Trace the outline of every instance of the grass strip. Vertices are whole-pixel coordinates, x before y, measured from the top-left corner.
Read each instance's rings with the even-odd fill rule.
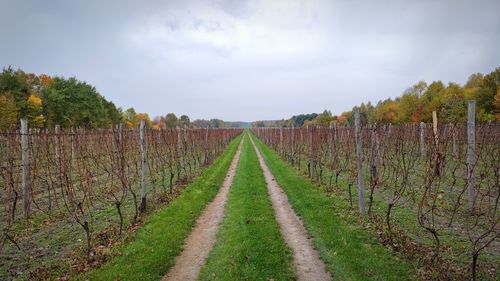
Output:
[[[196,220],[209,202],[213,200],[224,180],[226,174],[242,137],[237,137],[229,146],[202,175],[184,189],[181,195],[167,207],[149,216],[147,223],[138,230],[133,240],[122,248],[118,256],[98,269],[76,278],[78,280],[160,280],[163,276],[173,265],[176,257],[182,250],[183,242],[190,232]]]
[[[225,211],[225,216],[217,237],[217,241],[200,273],[199,280],[296,280],[293,268],[291,251],[287,246],[281,235],[279,227],[275,219],[264,176],[259,164],[257,156],[248,138],[248,133],[246,133],[239,164],[229,193]]]
[[[308,232],[313,238],[314,244],[322,259],[326,264],[333,280],[414,280],[414,266],[400,259],[381,245],[379,241],[353,220],[347,219],[333,208],[337,205],[335,197],[328,197],[308,180],[298,174],[292,166],[280,159],[279,155],[266,146],[258,139],[254,138],[256,144],[261,151],[266,162],[278,183],[286,193],[290,203],[295,211],[301,218]]]

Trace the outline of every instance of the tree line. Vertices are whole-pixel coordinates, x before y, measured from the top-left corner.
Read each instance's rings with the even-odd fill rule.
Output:
[[[390,98],[379,101],[375,106],[370,102],[359,104],[361,122],[365,124],[404,124],[426,122],[431,122],[433,110],[438,112],[441,121],[445,123],[454,123],[465,122],[467,117],[467,100],[477,100],[477,122],[500,121],[500,67],[486,75],[479,73],[471,74],[464,86],[451,82],[446,85],[441,81],[435,81],[429,84],[425,81],[421,81],[408,88],[399,96],[394,99]],[[257,121],[253,123],[253,127],[299,127],[312,125],[322,127],[328,127],[333,124],[354,125],[354,117],[352,109],[339,115],[333,115],[328,109],[321,113],[303,114],[297,115],[285,120],[267,121]]]
[[[96,91],[95,87],[73,78],[52,77],[44,74],[38,75],[7,67],[0,74],[0,106],[2,110],[0,116],[0,129],[15,129],[19,127],[19,118],[27,118],[31,128],[52,127],[57,124],[66,127],[72,126],[97,127],[109,127],[113,124],[121,121],[121,112],[113,103],[107,100]]]
[[[37,75],[33,73],[27,73],[20,69],[15,70],[9,66],[0,73],[0,130],[13,130],[19,128],[21,118],[27,118],[30,128],[52,128],[58,125],[64,128],[71,127],[94,128],[109,128],[117,124],[122,124],[130,128],[138,128],[141,120],[145,121],[148,127],[157,129],[164,128],[188,127],[197,128],[223,128],[228,126],[223,120],[217,119],[191,121],[187,115],[182,115],[178,117],[173,113],[169,113],[164,116],[158,116],[151,119],[147,113],[137,113],[134,108],[124,110],[108,100],[96,90],[94,86],[73,77],[69,78],[50,76],[45,74]]]

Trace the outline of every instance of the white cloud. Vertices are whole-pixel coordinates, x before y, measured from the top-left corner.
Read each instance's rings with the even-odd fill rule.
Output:
[[[300,5],[303,1],[257,1],[249,4],[247,16],[239,17],[232,15],[213,5],[187,5],[187,7],[175,7],[158,13],[137,27],[130,35],[133,46],[142,50],[143,52],[162,59],[170,59],[180,56],[192,56],[197,61],[201,59],[218,61],[218,56],[227,57],[244,66],[253,62],[266,63],[272,64],[281,60],[292,60],[325,52],[327,36],[317,22],[315,12],[304,4]]]

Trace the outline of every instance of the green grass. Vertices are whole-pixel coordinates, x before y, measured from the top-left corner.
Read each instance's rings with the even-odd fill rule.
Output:
[[[278,154],[273,151],[256,138],[254,138],[276,180],[286,193],[289,201],[297,214],[301,217],[308,232],[313,238],[314,244],[332,276],[333,280],[414,280],[414,266],[398,258],[381,245],[378,239],[362,228],[355,220],[351,219],[335,210],[337,203],[345,205],[345,202],[336,202],[336,197],[328,197],[308,180],[298,174],[295,169],[279,158]]]
[[[275,218],[271,203],[267,191],[267,186],[255,152],[246,134],[240,160],[234,180],[230,189],[225,211],[225,216],[218,234],[216,244],[210,253],[207,262],[200,272],[199,280],[296,280],[293,269],[291,252],[280,234],[280,230]]]
[[[209,202],[213,200],[221,185],[237,149],[241,136],[234,140],[220,157],[192,183],[186,187],[181,195],[169,206],[151,215],[145,225],[138,230],[133,240],[122,248],[118,256],[98,269],[76,278],[82,280],[160,280],[165,273],[173,266],[175,258],[181,251],[184,239],[188,236],[196,220]]]

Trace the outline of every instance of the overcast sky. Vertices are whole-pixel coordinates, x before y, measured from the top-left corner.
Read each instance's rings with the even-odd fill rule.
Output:
[[[398,96],[408,87],[420,80],[464,83],[470,74],[476,72],[487,73],[500,66],[500,0],[482,1],[332,1],[265,0],[233,1],[229,0],[177,1],[32,0],[0,0],[0,67],[11,66],[30,72],[78,78],[95,86],[101,94],[122,108],[134,107],[137,112],[148,112],[152,117],[170,112],[188,115],[192,118],[220,118],[226,120],[286,119],[294,114],[316,112],[328,109],[337,114],[350,109],[355,104]]]

